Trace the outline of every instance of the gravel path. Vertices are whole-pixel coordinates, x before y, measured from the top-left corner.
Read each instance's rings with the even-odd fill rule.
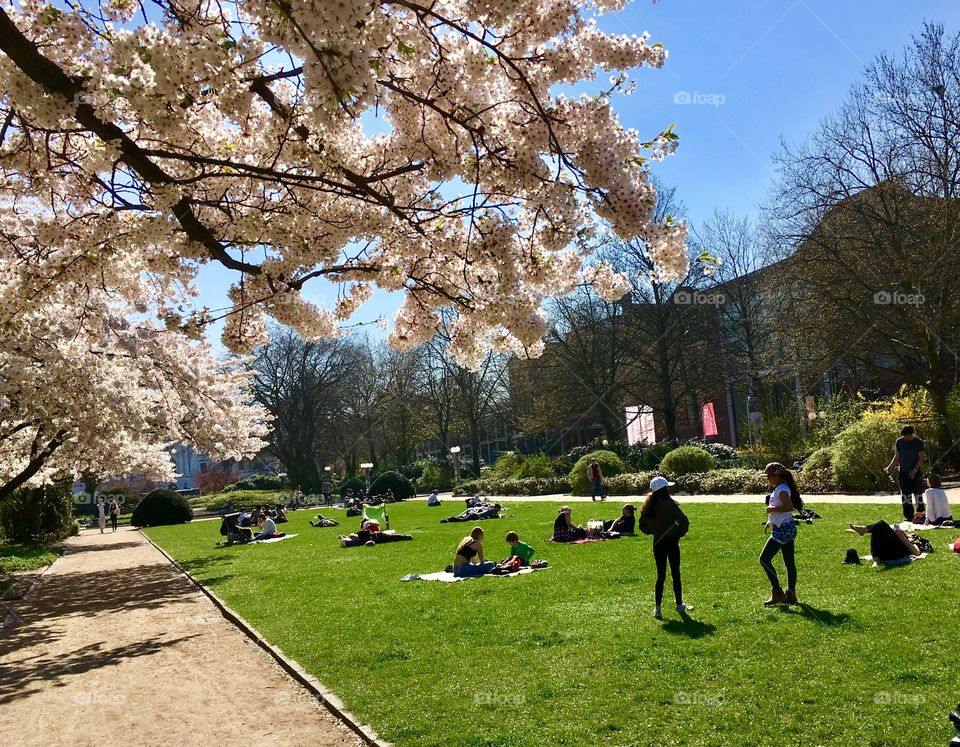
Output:
[[[114,534],[87,529],[67,543],[67,553],[53,564],[27,598],[3,605],[0,614],[12,613],[0,634],[0,745],[189,745],[242,744],[354,746],[362,743],[232,624],[137,531],[124,527]]]

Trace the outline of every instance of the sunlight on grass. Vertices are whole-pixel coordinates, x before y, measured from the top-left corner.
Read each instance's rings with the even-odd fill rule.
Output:
[[[306,523],[314,511],[297,511],[283,528],[300,536],[278,544],[217,549],[218,521],[151,529],[148,534],[278,646],[337,693],[351,711],[397,745],[784,745],[926,745],[947,743],[952,729],[945,716],[958,699],[952,651],[958,638],[956,579],[958,559],[942,548],[921,563],[885,571],[841,564],[847,546],[868,553],[868,542],[842,530],[849,521],[895,520],[900,506],[812,506],[826,517],[812,526],[801,526],[797,550],[801,607],[767,609],[760,604],[770,590],[756,560],[762,545],[762,506],[690,504],[691,532],[682,542],[685,599],[697,608],[682,620],[668,604],[662,623],[651,618],[654,574],[649,537],[575,546],[546,544],[557,506],[543,503],[521,504],[509,519],[485,522],[487,556],[496,560],[506,555],[505,532],[514,529],[553,565],[548,571],[507,579],[484,578],[456,584],[398,581],[405,574],[443,569],[468,525],[439,525],[449,506],[431,510],[421,503],[390,507],[392,527],[416,535],[413,542],[343,550],[335,535],[358,522],[331,510],[341,529],[313,529]],[[574,506],[574,521],[615,516],[620,504]],[[956,535],[937,529],[932,538],[941,545]]]

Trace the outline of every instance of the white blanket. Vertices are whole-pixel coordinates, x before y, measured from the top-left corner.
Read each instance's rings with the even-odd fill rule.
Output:
[[[906,532],[922,531],[940,529],[949,529],[956,530],[956,527],[950,526],[931,525],[921,524],[915,524],[911,522],[901,522],[899,525],[902,530]]]
[[[259,544],[274,543],[278,542],[298,536],[298,534],[286,534],[281,537],[274,537],[269,539],[263,540],[256,540],[245,544],[249,545],[252,544]]]
[[[536,568],[525,567],[513,573],[507,574],[484,574],[484,576],[474,576],[460,577],[456,576],[451,572],[437,572],[425,574],[410,574],[402,578],[401,581],[411,581],[415,580],[436,581],[450,583],[470,580],[471,578],[492,577],[497,578],[517,576],[534,572],[540,570],[545,570],[545,568]]]

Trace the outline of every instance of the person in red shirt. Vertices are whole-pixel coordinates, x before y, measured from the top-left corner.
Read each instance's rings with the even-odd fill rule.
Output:
[[[606,500],[606,493],[602,481],[602,471],[599,464],[594,458],[588,466],[588,478],[592,484],[591,494],[592,500],[596,500],[598,492],[601,500]]]

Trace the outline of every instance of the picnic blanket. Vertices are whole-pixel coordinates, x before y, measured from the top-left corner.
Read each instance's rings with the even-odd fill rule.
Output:
[[[860,559],[868,562],[873,561],[873,567],[876,567],[880,565],[893,566],[903,565],[911,563],[915,561],[923,559],[927,557],[929,553],[923,553],[917,556],[910,555],[899,559],[888,561],[874,561],[871,555],[862,555]]]
[[[485,574],[482,576],[472,576],[462,577],[456,576],[451,572],[446,571],[423,574],[409,574],[400,579],[402,581],[412,581],[416,580],[431,581],[436,581],[450,583],[470,580],[472,578],[484,578],[488,577],[499,578],[510,577],[532,573],[536,571],[546,570],[546,568],[538,568],[524,567],[517,571],[509,574]]]
[[[950,526],[919,524],[915,524],[911,522],[900,522],[899,525],[902,530],[906,532],[917,531],[923,531],[939,529],[951,529],[955,530],[956,526]]]
[[[556,542],[559,544],[572,545],[606,541],[620,538],[619,535],[615,537],[591,537],[565,542]],[[550,542],[555,542],[555,540],[551,537],[544,540]]]
[[[263,540],[256,540],[246,543],[242,543],[247,545],[254,544],[259,544],[274,543],[278,542],[298,536],[298,534],[286,534],[281,537],[274,537],[269,539]]]

